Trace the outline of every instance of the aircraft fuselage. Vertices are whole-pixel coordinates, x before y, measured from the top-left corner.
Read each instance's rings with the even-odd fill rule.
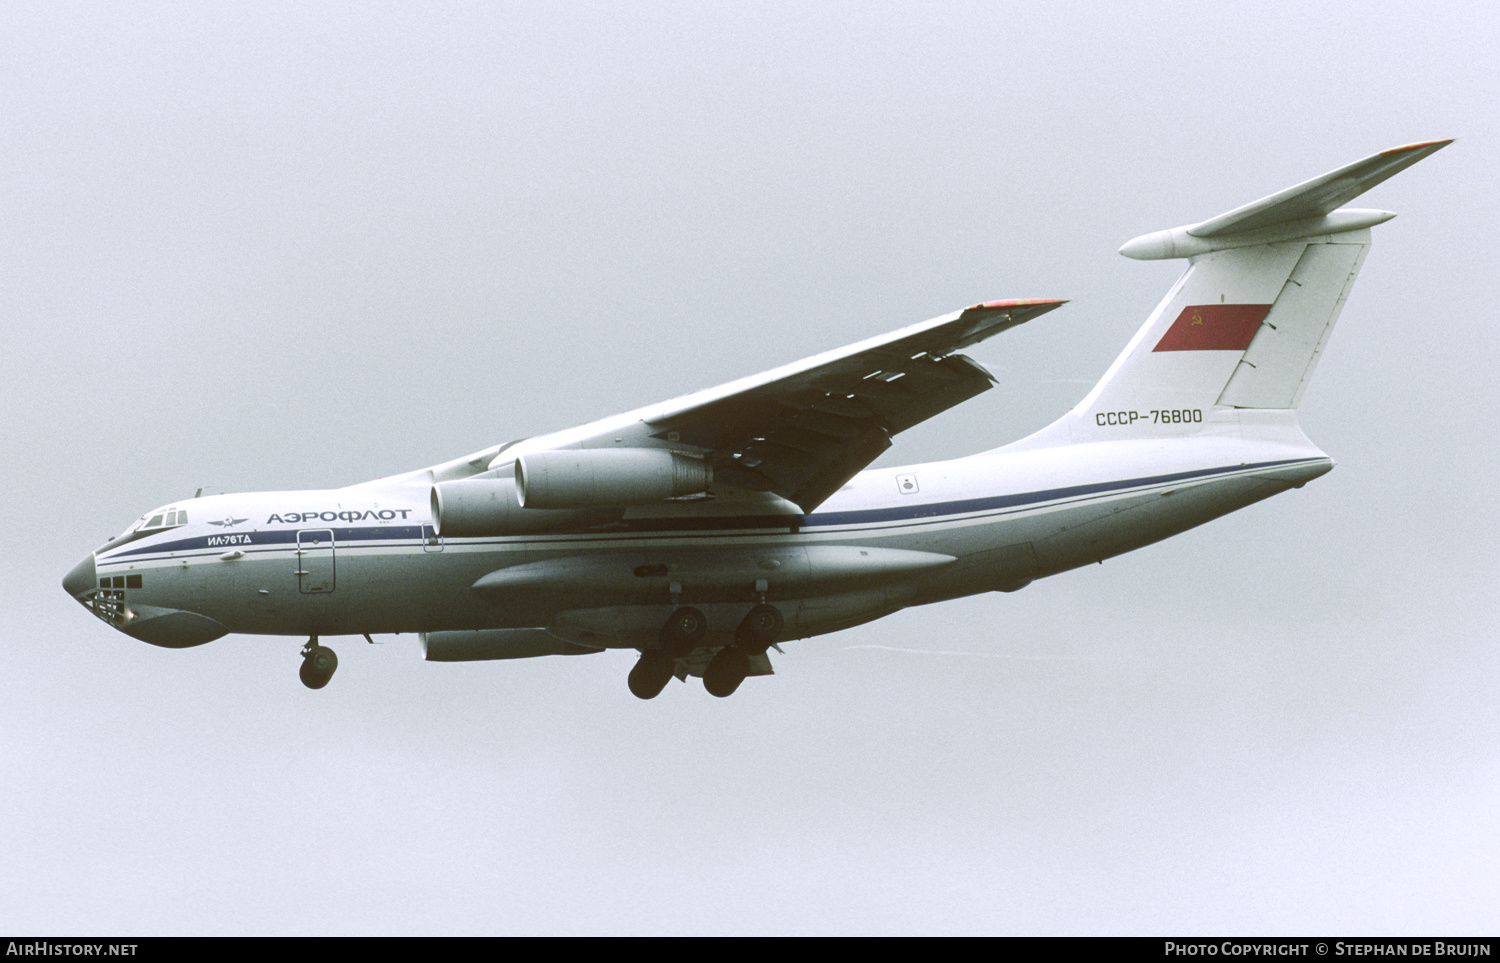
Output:
[[[675,517],[656,505],[603,528],[518,537],[446,538],[434,532],[425,474],[337,489],[208,496],[179,503],[188,524],[99,551],[91,560],[102,600],[94,611],[137,639],[169,646],[195,645],[227,633],[308,636],[435,632],[544,626],[604,647],[649,647],[675,604],[694,604],[708,616],[710,641],[733,631],[748,607],[761,600],[777,605],[786,617],[785,638],[809,637],[859,624],[905,607],[989,591],[1019,589],[1030,581],[1132,550],[1303,483],[1329,470],[1332,461],[1298,434],[1280,443],[1246,443],[1221,435],[990,452],[956,460],[862,472],[815,512],[748,510],[729,503]],[[531,573],[495,585],[478,584],[492,573]]]

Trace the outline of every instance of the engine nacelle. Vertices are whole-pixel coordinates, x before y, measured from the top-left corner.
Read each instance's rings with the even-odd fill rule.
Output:
[[[480,478],[442,482],[432,486],[431,501],[433,525],[437,534],[446,537],[489,537],[532,534],[603,523],[619,517],[621,511],[595,508],[552,511],[520,507],[515,481],[510,478]]]
[[[520,504],[528,511],[543,509],[559,510],[647,504],[674,497],[706,493],[712,482],[712,469],[701,459],[662,449],[587,449],[541,452],[519,456],[515,464],[515,482]]]

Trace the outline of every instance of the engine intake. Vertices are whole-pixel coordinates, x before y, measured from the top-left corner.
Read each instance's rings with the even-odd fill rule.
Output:
[[[520,504],[528,511],[543,509],[556,510],[627,506],[661,501],[670,497],[706,493],[712,483],[712,470],[702,459],[662,449],[589,449],[532,453],[520,456],[515,463],[515,482]]]

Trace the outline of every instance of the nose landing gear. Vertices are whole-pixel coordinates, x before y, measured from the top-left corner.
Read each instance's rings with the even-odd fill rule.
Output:
[[[320,689],[328,684],[337,667],[338,662],[336,654],[332,649],[318,644],[317,636],[312,636],[302,650],[303,661],[298,674],[304,685],[311,689]]]

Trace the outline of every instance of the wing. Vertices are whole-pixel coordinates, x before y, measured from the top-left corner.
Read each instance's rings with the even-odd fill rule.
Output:
[[[979,364],[955,352],[1063,305],[1063,300],[1034,299],[987,302],[776,369],[581,428],[529,440],[524,449],[618,447],[621,443],[679,449],[703,456],[714,467],[714,487],[774,492],[810,512],[891,445],[892,436],[989,389],[994,379]],[[491,466],[515,456],[509,452],[497,455]]]

